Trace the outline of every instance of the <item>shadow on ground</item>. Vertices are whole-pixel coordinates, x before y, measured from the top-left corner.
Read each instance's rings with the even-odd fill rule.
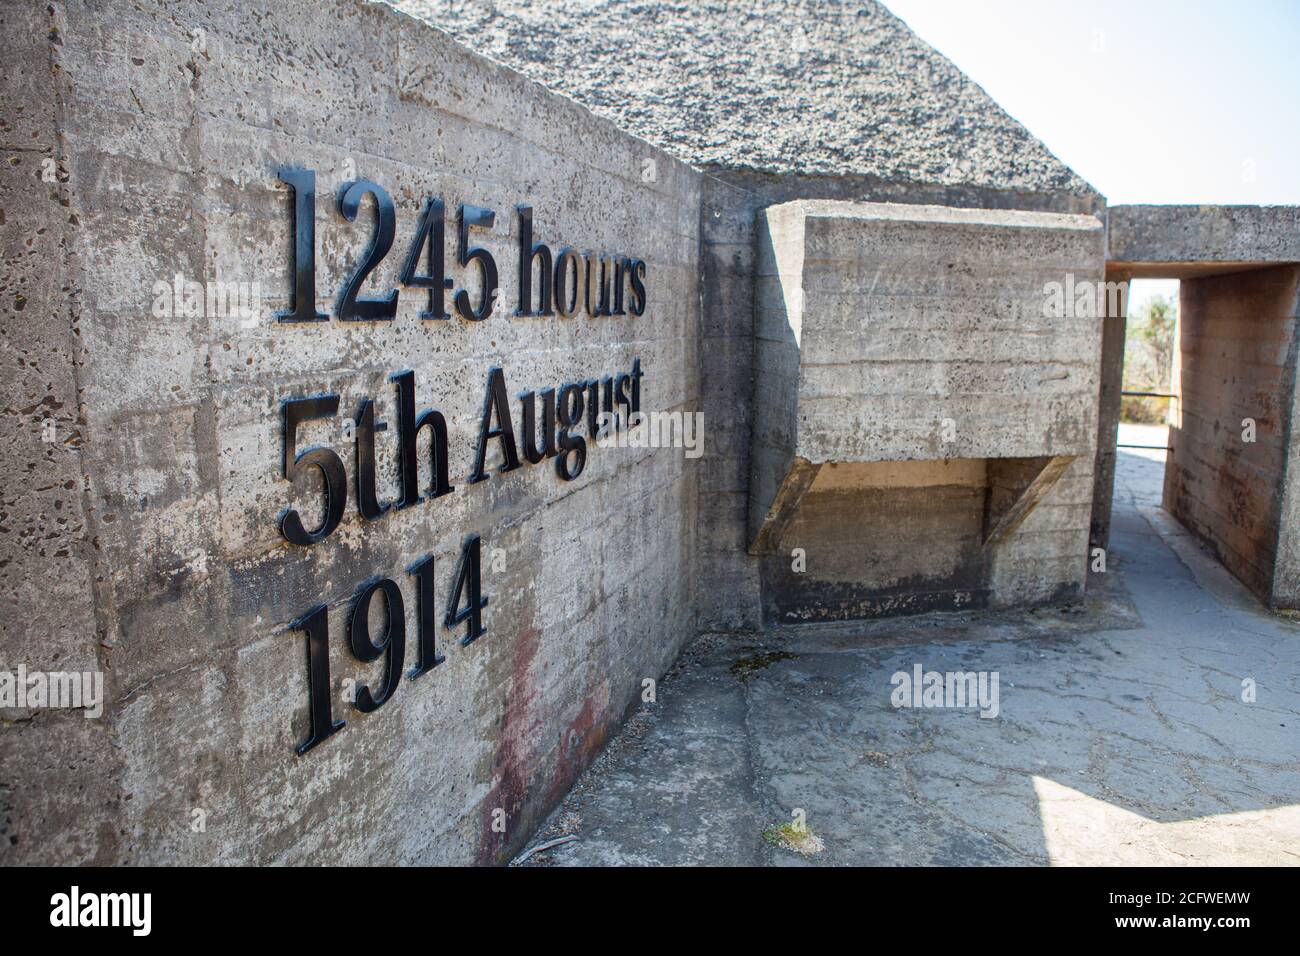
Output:
[[[942,614],[863,625],[790,629],[754,636],[706,635],[693,644],[658,689],[658,702],[641,708],[535,837],[532,847],[565,837],[577,838],[530,856],[527,865],[730,864],[753,865],[1212,864],[1296,864],[1300,855],[1300,627],[1268,613],[1158,510],[1160,457],[1121,453],[1109,570],[1095,577],[1085,603],[1013,613]],[[999,716],[985,720],[976,709],[893,708],[891,674],[925,670],[998,673]],[[770,832],[800,810],[825,849],[807,856],[791,850]],[[1255,702],[1243,701],[1243,681],[1254,681]]]

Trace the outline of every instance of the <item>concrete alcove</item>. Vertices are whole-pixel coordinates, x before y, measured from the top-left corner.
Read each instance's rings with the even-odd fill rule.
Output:
[[[999,555],[1014,552],[1013,536],[1076,459],[1070,455],[1013,458],[969,458],[837,463],[803,467],[814,475],[769,549],[762,552],[765,613],[770,620],[786,623],[863,619],[890,615],[988,607],[997,600],[996,588],[1010,583],[997,577]],[[1076,582],[1064,581],[1055,596],[1075,596],[1079,589]]]

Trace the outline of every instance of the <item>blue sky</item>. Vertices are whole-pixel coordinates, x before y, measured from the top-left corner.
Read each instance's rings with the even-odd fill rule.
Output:
[[[1056,154],[1104,194],[1109,203],[1300,203],[1300,0],[1127,0],[883,0],[886,6],[969,75]]]

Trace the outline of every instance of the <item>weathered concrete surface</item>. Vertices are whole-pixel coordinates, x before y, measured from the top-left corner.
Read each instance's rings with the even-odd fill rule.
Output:
[[[400,0],[396,5],[450,31],[470,46],[566,94],[695,165],[836,176],[869,175],[885,181],[977,185],[1004,190],[1087,193],[1091,189],[965,75],[880,4],[869,0],[756,0],[704,3],[587,0]]]
[[[1100,220],[1085,215],[818,200],[791,202],[767,209],[760,216],[755,309],[755,371],[749,524],[751,552],[763,554],[765,604],[783,606],[775,621],[808,620],[809,608],[826,606],[831,617],[852,617],[854,606],[892,611],[1032,602],[1082,589],[1091,501],[1101,328],[1094,315],[1045,315],[1048,283],[1086,285],[1102,279],[1103,238]],[[987,478],[941,496],[896,491],[864,501],[819,493],[793,494],[785,485],[804,480],[804,463],[933,462],[955,459],[997,460]],[[1035,473],[1022,475],[1016,491],[1033,488],[1012,534],[992,535],[985,502],[1025,460],[1037,460]],[[926,541],[945,551],[968,549],[954,561],[931,560],[926,546],[899,555],[910,541]],[[888,580],[863,568],[858,557],[892,541],[889,554],[873,554]],[[787,564],[794,548],[803,549],[815,574]],[[919,477],[912,487],[944,484]]]
[[[1300,206],[1206,205],[1121,205],[1108,207],[1108,261],[1131,272],[1134,277],[1177,278],[1221,272],[1233,272],[1253,265],[1300,261]]]
[[[6,4],[0,12],[7,62],[0,80],[0,288],[0,477],[0,671],[38,659],[60,671],[99,671],[106,653],[95,612],[96,542],[89,530],[92,503],[82,461],[89,421],[79,386],[85,295],[71,277],[79,257],[75,243],[79,225],[59,130],[63,119],[57,96],[64,83],[52,56],[51,31],[62,29],[61,17],[51,17],[43,3]],[[122,758],[105,721],[85,720],[79,712],[4,712],[0,719],[0,863],[22,858],[111,862],[112,819],[122,811]]]
[[[409,16],[357,0],[226,3],[110,1],[6,5],[3,209],[4,514],[0,519],[0,670],[104,669],[109,699],[98,721],[75,712],[3,713],[0,736],[0,863],[492,862],[513,851],[619,722],[645,679],[659,675],[692,632],[695,477],[680,450],[592,449],[580,479],[562,483],[549,463],[497,476],[500,448],[492,442],[488,482],[468,484],[488,368],[503,365],[518,426],[517,392],[643,367],[645,409],[696,409],[700,175],[669,155]],[[393,288],[425,197],[442,196],[449,211],[446,263],[457,284],[473,287],[475,270],[455,266],[455,211],[462,201],[496,209],[496,227],[476,236],[499,264],[502,306],[485,322],[421,322],[422,291],[403,288],[395,322],[281,325],[270,314],[289,305],[290,201],[273,168],[287,163],[317,170],[317,308],[331,312],[335,293],[364,248],[374,216],[369,198],[355,224],[338,215],[332,196],[342,181],[362,176],[382,184],[396,203],[397,240],[364,292]],[[290,547],[276,530],[283,507],[319,510],[319,482],[283,480],[280,401],[328,391],[341,395],[339,418],[304,429],[299,442],[335,448],[354,477],[354,442],[342,426],[367,396],[377,403],[380,501],[397,497],[396,412],[391,372],[414,370],[417,409],[439,408],[448,422],[453,494],[363,522],[352,489],[342,525],[312,548]],[[464,535],[481,534],[488,634],[464,648],[439,629],[444,663],[367,716],[344,703],[345,682],[378,684],[383,662],[359,665],[346,650],[347,609],[361,582],[383,575],[398,581],[407,602],[407,664],[414,664],[416,601],[407,566],[430,552],[438,557],[435,596],[440,621]],[[516,319],[517,203],[533,204],[535,240],[646,259],[649,308],[641,318]],[[334,716],[349,726],[302,758],[294,755],[309,726],[304,637],[287,626],[319,601],[330,608]],[[183,278],[259,283],[261,314],[154,315],[154,282]]]
[[[1170,429],[1170,457],[1165,479],[1164,507],[1213,550],[1228,568],[1265,602],[1280,607],[1300,607],[1300,563],[1295,556],[1300,534],[1300,462],[1294,424],[1297,354],[1300,329],[1300,266],[1290,265],[1182,280],[1180,292],[1175,418]]]
[[[1300,864],[1300,626],[1271,616],[1168,518],[1153,510],[1160,493],[1160,463],[1121,455],[1111,562],[1084,605],[1027,612],[912,618],[846,628],[799,628],[752,641],[716,636],[695,644],[659,688],[658,703],[645,706],[577,785],[534,842],[572,833],[578,839],[533,856],[528,865],[717,864],[946,864]],[[997,671],[1000,675],[1000,716],[983,720],[972,710],[891,708],[890,675],[918,664],[937,671]],[[826,850],[806,857],[764,841],[764,830],[790,821],[799,808]],[[1256,681],[1255,703],[1241,700],[1246,677]]]

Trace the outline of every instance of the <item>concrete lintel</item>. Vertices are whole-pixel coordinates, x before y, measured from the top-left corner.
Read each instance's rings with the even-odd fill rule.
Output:
[[[1205,205],[1120,205],[1110,207],[1107,214],[1107,262],[1113,268],[1124,268],[1137,277],[1154,276],[1180,277],[1217,272],[1241,271],[1262,265],[1300,261],[1300,206]]]

